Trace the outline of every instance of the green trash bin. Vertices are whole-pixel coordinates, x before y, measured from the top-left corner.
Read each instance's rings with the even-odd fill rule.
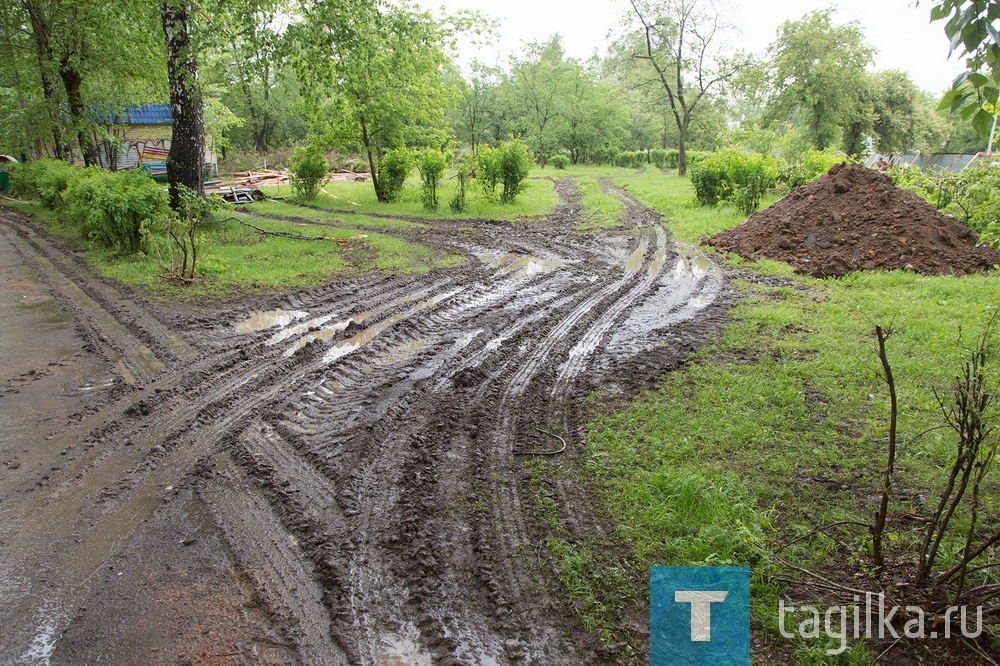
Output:
[[[5,171],[0,171],[0,191],[4,191],[4,190],[8,189],[10,183],[9,178],[9,173]]]

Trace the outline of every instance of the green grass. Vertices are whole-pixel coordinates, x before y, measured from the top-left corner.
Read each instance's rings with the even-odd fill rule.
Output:
[[[618,177],[613,180],[614,184],[627,190],[643,203],[659,211],[671,220],[671,230],[676,240],[685,243],[697,243],[702,236],[709,236],[742,223],[747,216],[742,215],[732,206],[708,207],[699,205],[695,199],[689,180],[672,175],[665,175],[655,170],[628,177]],[[762,201],[761,208],[766,208],[777,200],[777,196],[769,195]]]
[[[467,205],[464,211],[457,213],[450,209],[449,203],[454,195],[457,181],[453,177],[453,172],[447,171],[439,186],[438,197],[441,203],[437,211],[426,211],[420,199],[420,184],[415,172],[408,180],[399,201],[388,203],[377,202],[371,182],[343,181],[326,184],[318,197],[307,205],[324,210],[337,211],[349,210],[360,213],[372,213],[404,217],[417,217],[431,219],[479,219],[512,220],[542,216],[551,213],[559,202],[551,181],[543,175],[535,172],[529,175],[526,188],[513,203],[504,204],[487,200],[473,180],[467,190]],[[260,188],[268,195],[292,197],[291,187],[286,185]]]
[[[345,228],[368,229],[409,229],[424,228],[428,225],[407,220],[340,213],[333,212],[308,206],[304,206],[291,202],[265,200],[239,207],[238,211],[253,215],[264,215],[297,218],[332,224]]]
[[[89,242],[72,226],[64,223],[56,213],[35,205],[12,203],[12,207],[32,213],[51,232],[76,243],[86,250],[86,261],[96,275],[117,280],[140,290],[148,297],[159,300],[242,297],[249,293],[261,293],[317,286],[341,274],[357,275],[377,271],[396,273],[424,272],[461,263],[461,255],[444,253],[382,233],[376,230],[418,226],[409,222],[349,215],[349,224],[338,224],[338,218],[328,213],[280,203],[258,202],[253,210],[259,213],[307,217],[337,225],[333,226],[271,220],[247,215],[239,210],[220,214],[220,218],[233,216],[268,231],[340,239],[355,239],[352,243],[304,240],[263,235],[232,220],[207,223],[201,226],[198,269],[199,277],[192,285],[182,285],[168,278],[167,268],[173,264],[173,248],[165,237],[151,236],[146,253],[123,256]]]
[[[641,565],[750,564],[754,571],[754,630],[776,637],[774,609],[782,589],[771,576],[784,570],[774,556],[780,544],[837,520],[871,521],[885,457],[888,397],[874,350],[873,324],[894,327],[888,350],[899,393],[901,443],[895,487],[903,489],[890,508],[893,515],[927,512],[920,498],[934,497],[944,480],[953,440],[945,430],[914,438],[942,421],[933,390],[945,391],[963,356],[1000,300],[998,276],[932,277],[905,272],[852,274],[837,281],[794,276],[785,264],[725,259],[756,273],[786,277],[786,287],[737,282],[744,298],[733,310],[719,340],[693,357],[689,365],[614,413],[597,418],[589,425],[588,463],[619,536],[632,547]],[[693,197],[686,181],[658,174],[615,180],[666,215],[677,238],[690,242],[743,221],[732,209],[704,209],[689,203]],[[821,570],[840,562],[863,570],[870,567],[867,530],[845,527],[835,540],[818,534],[780,553],[788,561]],[[906,523],[892,529],[889,557],[905,558],[912,552],[920,533]],[[986,520],[1000,521],[996,500],[1000,485],[992,482]],[[801,663],[810,663],[813,646],[789,645]],[[851,653],[864,662],[863,649],[855,645]],[[595,409],[609,398],[596,394]],[[965,343],[957,344],[960,329]]]

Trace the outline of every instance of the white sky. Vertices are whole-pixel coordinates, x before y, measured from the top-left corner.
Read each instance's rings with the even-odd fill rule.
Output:
[[[961,59],[948,60],[948,41],[943,32],[943,22],[929,23],[931,0],[921,0],[919,8],[913,0],[724,0],[719,6],[724,17],[740,30],[732,36],[740,49],[761,54],[774,39],[778,28],[786,20],[797,20],[811,10],[836,7],[835,22],[841,24],[855,19],[861,23],[869,44],[878,49],[875,59],[875,69],[899,69],[908,73],[918,86],[936,95],[944,92],[963,68]],[[616,30],[628,6],[627,0],[445,0],[418,0],[421,4],[435,11],[443,5],[449,11],[473,9],[501,20],[498,39],[492,45],[479,50],[463,46],[462,58],[465,62],[475,57],[491,66],[503,61],[510,52],[519,52],[523,42],[542,40],[560,32],[568,56],[582,59],[591,56],[596,48],[604,55],[609,31]]]

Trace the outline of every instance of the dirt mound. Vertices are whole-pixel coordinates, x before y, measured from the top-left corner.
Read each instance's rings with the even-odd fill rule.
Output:
[[[856,270],[884,270],[905,269],[927,274],[967,274],[989,269],[1000,262],[1000,252],[990,247],[976,247],[978,235],[964,224],[939,212],[918,196],[899,188],[885,175],[858,165],[838,164],[822,177],[796,190],[769,208],[755,214],[742,224],[704,241],[720,250],[734,252],[749,259],[767,258],[787,262],[801,272],[819,277],[840,276]]]

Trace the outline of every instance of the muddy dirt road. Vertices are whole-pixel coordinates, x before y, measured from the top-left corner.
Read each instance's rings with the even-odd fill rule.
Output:
[[[74,257],[18,214],[0,210],[0,277],[7,283],[0,313],[5,358],[0,476],[0,663],[585,664],[607,659],[562,602],[554,560],[543,547],[548,534],[524,463],[537,457],[570,463],[582,457],[583,399],[598,386],[609,397],[632,389],[690,351],[704,320],[719,319],[722,276],[705,258],[676,252],[658,215],[624,195],[629,230],[601,238],[573,233],[580,199],[572,180],[556,184],[563,203],[548,221],[517,224],[461,221],[406,232],[425,244],[454,247],[470,259],[460,267],[419,276],[362,278],[266,302],[248,302],[210,311],[156,310],[120,287],[89,278]],[[601,529],[584,490],[563,479],[546,485],[574,534]]]

